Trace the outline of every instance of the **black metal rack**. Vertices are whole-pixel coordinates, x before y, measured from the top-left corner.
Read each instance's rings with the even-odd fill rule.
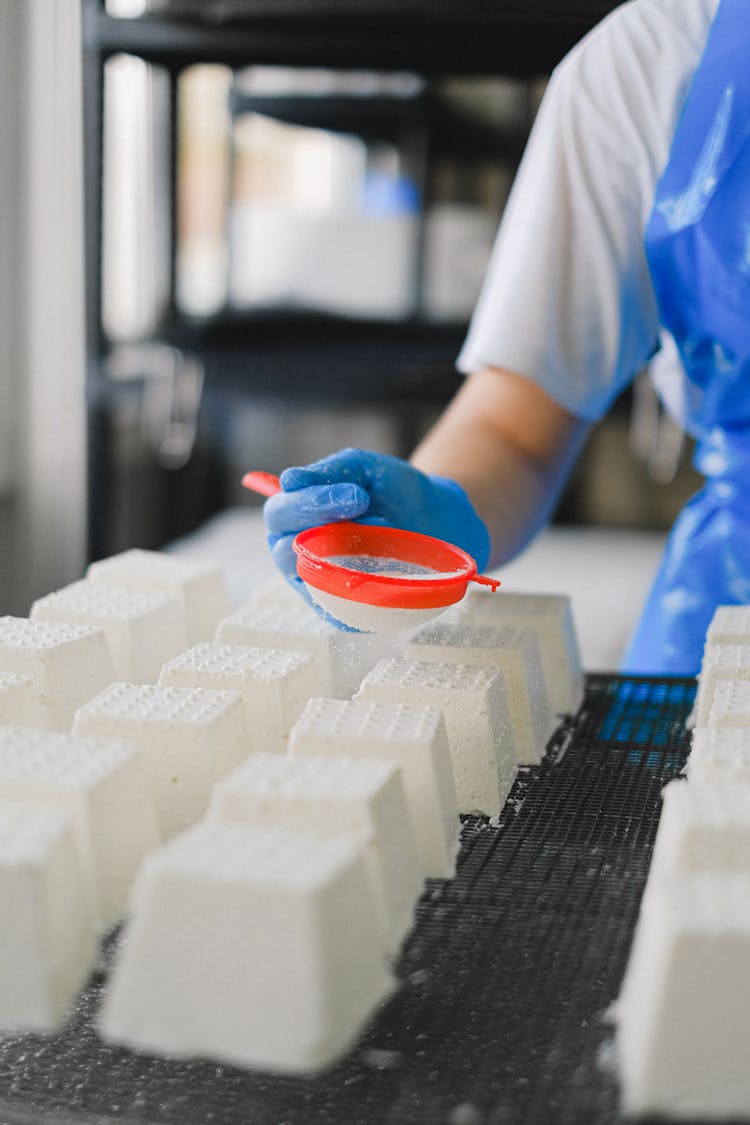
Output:
[[[290,1125],[622,1125],[606,1012],[618,995],[649,866],[664,784],[681,771],[690,745],[685,723],[696,691],[693,680],[589,675],[583,705],[554,735],[543,764],[522,770],[496,826],[479,817],[465,817],[457,874],[452,880],[429,880],[395,970],[400,984],[343,1061],[325,1073],[310,1079],[291,1079],[208,1063],[158,1059],[105,1045],[96,1037],[94,1021],[108,969],[104,964],[61,1034],[46,1039],[32,1034],[0,1041],[0,1120],[5,1125]]]
[[[106,56],[123,50],[171,68],[196,59],[246,66],[248,61],[333,67],[416,70],[428,74],[504,74],[520,76],[547,74],[569,49],[622,0],[531,0],[497,3],[490,0],[298,0],[286,3],[275,0],[185,0],[152,0],[149,14],[131,20],[107,16],[102,0],[84,0],[84,47]]]

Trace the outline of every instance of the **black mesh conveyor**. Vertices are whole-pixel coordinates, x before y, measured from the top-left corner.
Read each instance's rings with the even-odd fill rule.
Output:
[[[336,1068],[312,1080],[281,1078],[208,1063],[175,1063],[104,1046],[91,1028],[105,974],[93,979],[67,1026],[58,1037],[21,1036],[0,1041],[0,1121],[2,1125],[118,1123],[124,1125],[566,1125],[618,1123],[617,1091],[609,1063],[611,1035],[602,1015],[617,996],[648,868],[663,784],[681,770],[688,744],[684,723],[692,703],[695,681],[594,675],[587,678],[586,698],[578,715],[559,728],[544,764],[522,772],[497,826],[481,818],[465,818],[458,874],[452,881],[429,880],[397,969],[401,986],[367,1029],[354,1049]]]

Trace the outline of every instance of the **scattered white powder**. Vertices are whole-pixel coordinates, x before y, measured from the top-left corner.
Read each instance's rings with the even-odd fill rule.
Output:
[[[336,620],[352,628],[365,633],[395,632],[417,628],[443,613],[445,607],[415,608],[400,608],[373,605],[368,603],[338,596],[318,589],[308,583],[308,589],[314,601]]]

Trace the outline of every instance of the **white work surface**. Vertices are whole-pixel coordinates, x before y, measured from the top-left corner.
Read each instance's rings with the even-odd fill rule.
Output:
[[[564,593],[570,596],[585,670],[590,671],[616,671],[657,567],[664,541],[664,533],[594,527],[553,526],[542,533],[517,559],[493,573],[507,590],[537,593]],[[266,544],[264,528],[259,509],[230,509],[213,518],[193,534],[172,544],[169,550],[216,562],[224,568],[233,605],[238,606],[248,599],[254,587],[277,575]]]

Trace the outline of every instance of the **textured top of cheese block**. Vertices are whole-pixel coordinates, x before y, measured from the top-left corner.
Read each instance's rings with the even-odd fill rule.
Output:
[[[701,674],[715,672],[731,672],[734,678],[750,677],[750,643],[718,643],[706,645],[704,651],[701,669]]]
[[[310,831],[255,827],[203,820],[194,828],[176,837],[164,847],[147,857],[142,868],[144,875],[173,875],[181,879],[192,878],[251,888],[259,887],[281,892],[287,891],[298,892],[313,891],[328,884],[359,858],[359,843],[349,836],[325,836]]]
[[[94,785],[136,752],[133,744],[123,741],[107,740],[23,727],[0,726],[0,780],[39,780],[64,788]]]
[[[50,806],[42,806],[2,801],[0,805],[0,866],[16,866],[20,864],[38,865],[44,863],[46,857],[70,824],[69,814],[62,808]]]
[[[11,693],[17,690],[22,690],[32,685],[32,680],[28,677],[11,672],[0,672],[0,695],[6,693]]]
[[[398,773],[398,765],[387,760],[345,757],[297,757],[268,753],[256,753],[251,755],[229,775],[218,784],[222,789],[251,793],[259,797],[309,802],[324,801],[346,801],[353,798],[369,797],[379,792],[385,782]]]
[[[691,750],[686,769],[690,777],[696,768],[710,768],[728,774],[738,774],[750,771],[750,727],[704,727],[693,732]]]
[[[138,589],[82,580],[71,584],[34,602],[32,606],[32,617],[36,619],[50,612],[56,612],[103,620],[133,620],[145,617],[168,606],[177,604],[173,596],[168,593],[156,590]]]
[[[695,727],[701,729],[708,721],[717,681],[731,679],[750,679],[750,644],[722,643],[705,645],[698,682],[693,717]]]
[[[161,687],[148,684],[138,685],[120,682],[113,684],[79,709],[79,714],[93,715],[151,723],[157,722],[180,723],[199,725],[212,723],[228,709],[241,701],[240,695],[235,692],[198,688]]]
[[[744,722],[746,717],[750,715],[750,680],[718,679],[715,684],[712,704],[710,709],[709,722],[726,722],[729,726],[733,722]]]
[[[285,677],[292,671],[310,663],[312,658],[308,652],[300,652],[206,642],[195,645],[172,660],[165,666],[172,669],[206,672],[216,675],[248,674],[257,679],[271,680]]]
[[[313,734],[354,739],[360,738],[373,740],[431,742],[435,737],[442,721],[442,713],[439,707],[427,704],[389,703],[365,700],[348,701],[323,698],[314,698],[309,700],[303,713],[298,722],[299,729]]]
[[[250,603],[225,618],[220,627],[219,640],[223,625],[271,634],[275,633],[334,640],[338,630],[309,608],[300,597],[298,605],[265,605]]]
[[[534,642],[533,634],[524,626],[482,625],[460,621],[453,622],[436,622],[422,627],[410,640],[410,645],[429,645],[478,649],[497,649],[522,652],[532,646]]]
[[[33,621],[28,618],[20,618],[9,616],[0,617],[0,648],[14,648],[32,650],[42,652],[87,641],[96,637],[103,638],[102,630],[95,626],[69,622]]]
[[[207,575],[223,575],[220,565],[208,561],[138,548],[133,548],[91,564],[87,571],[87,576],[115,581],[119,578],[145,585],[151,582],[167,586],[176,585]]]
[[[484,692],[497,679],[498,671],[491,666],[446,662],[435,662],[415,661],[404,658],[395,657],[379,662],[365,677],[362,687],[373,686],[415,687],[441,691]]]
[[[744,638],[750,639],[750,606],[743,605],[739,606],[731,605],[727,606],[717,606],[707,632],[706,639],[708,645],[720,643],[742,643]]]
[[[738,680],[744,675],[750,675],[750,633],[749,636],[749,643],[727,643],[721,642],[716,645],[706,645],[703,656],[703,667],[714,668],[730,668],[739,670]]]

